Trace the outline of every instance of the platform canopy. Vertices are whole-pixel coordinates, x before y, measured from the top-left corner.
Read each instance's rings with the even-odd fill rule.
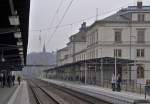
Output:
[[[30,1],[30,0],[0,0],[0,70],[20,70],[23,68],[19,66],[26,64],[27,47],[28,43],[28,39],[29,21]]]
[[[46,72],[53,70],[63,69],[64,68],[65,69],[67,67],[71,67],[79,65],[79,66],[87,64],[85,65],[100,65],[98,66],[105,65],[114,65],[116,63],[118,65],[123,65],[121,66],[125,65],[129,65],[135,62],[135,60],[124,59],[122,58],[106,57],[101,57],[103,58],[98,58],[83,60],[72,63],[65,64],[61,66],[59,66],[49,69],[43,70]]]

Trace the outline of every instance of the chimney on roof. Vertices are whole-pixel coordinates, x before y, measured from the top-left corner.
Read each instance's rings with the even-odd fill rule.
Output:
[[[86,30],[86,22],[83,22],[80,29],[78,30],[82,31]]]
[[[142,7],[142,3],[143,5],[142,0],[138,0],[137,5],[137,6],[140,10]]]

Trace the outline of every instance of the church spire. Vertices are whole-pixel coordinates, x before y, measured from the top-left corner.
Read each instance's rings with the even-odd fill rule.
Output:
[[[43,53],[46,53],[46,50],[45,43],[44,41],[43,49]]]

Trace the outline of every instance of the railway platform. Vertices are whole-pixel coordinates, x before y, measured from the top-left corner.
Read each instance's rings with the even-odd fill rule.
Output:
[[[123,91],[119,92],[115,92],[110,89],[106,88],[102,88],[98,86],[87,85],[75,83],[70,82],[62,81],[47,79],[40,79],[42,80],[56,85],[61,86],[74,91],[88,95],[94,98],[100,99],[109,103],[114,104],[150,104],[150,97],[146,97],[148,98],[146,100],[145,97],[146,96],[135,93],[127,92]],[[4,97],[0,97],[0,104],[31,104],[30,101],[30,95],[28,91],[27,82],[28,81],[23,81],[22,80],[21,85],[17,85],[17,83],[14,87],[10,88],[3,88],[5,89],[0,88],[1,92],[5,93],[5,95],[0,95]],[[62,104],[66,104],[68,103],[64,103]],[[50,85],[49,83],[48,85]]]
[[[87,85],[74,83],[62,81],[47,79],[40,79],[54,84],[68,88],[72,90],[74,90],[82,93],[87,94],[94,97],[101,99],[105,101],[107,101],[114,104],[150,104],[150,97],[147,97],[147,99],[145,99],[145,95],[141,95],[136,93],[121,91],[122,92],[115,92],[110,89],[106,88],[102,88],[98,86]]]
[[[14,93],[16,90],[18,86],[16,83],[15,86],[10,87],[12,88],[7,87],[7,86],[3,88],[1,86],[0,89],[0,104],[7,104],[7,103],[10,98]]]
[[[8,101],[7,99],[7,103],[4,104],[30,104],[29,99],[28,91],[27,86],[27,85],[26,81],[22,81],[20,85],[18,85],[16,89],[15,88],[15,92],[14,90],[12,95],[11,93],[11,95]]]

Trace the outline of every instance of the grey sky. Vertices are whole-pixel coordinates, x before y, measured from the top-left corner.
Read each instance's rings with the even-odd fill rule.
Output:
[[[64,26],[59,28],[50,41],[48,45],[47,43],[46,46],[47,51],[50,51],[48,52],[58,49],[63,48],[68,41],[68,37],[76,32],[77,32],[80,27],[80,26],[83,21],[87,22],[87,25],[89,25],[95,21],[96,17],[94,17],[92,16],[96,16],[96,8],[98,8],[98,12],[99,16],[98,19],[99,19],[108,15],[120,9],[121,8],[126,7],[130,5],[136,5],[136,2],[139,0],[74,0],[72,5],[66,15],[63,21],[60,26],[68,24],[70,24],[71,25]],[[52,25],[51,22],[54,15],[58,6],[62,0],[31,0],[30,20],[29,35],[28,53],[33,52],[38,52],[42,50],[42,47],[44,42],[44,40],[46,44],[54,30],[54,28],[52,29],[46,29],[49,28],[54,27],[57,25],[61,18],[65,10],[69,4],[69,2],[72,0],[64,0],[63,4],[58,12],[54,21]],[[150,5],[150,0],[143,0],[144,5]],[[87,20],[83,20],[90,17],[93,17],[93,18]],[[41,36],[41,39],[38,37]],[[41,33],[40,31],[41,29]]]

